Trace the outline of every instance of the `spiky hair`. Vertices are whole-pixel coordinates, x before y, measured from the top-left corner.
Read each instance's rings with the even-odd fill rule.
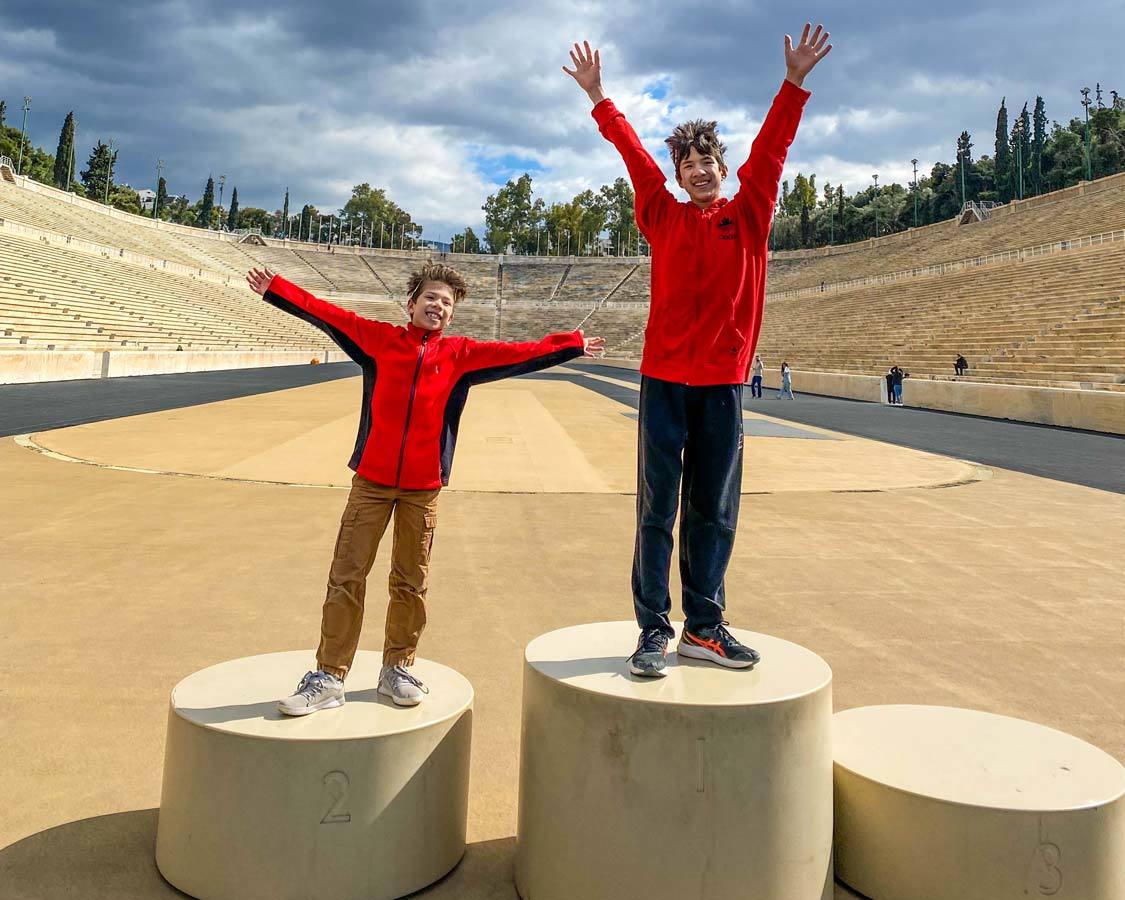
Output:
[[[689,154],[693,147],[702,155],[711,155],[720,165],[725,167],[724,156],[727,147],[719,140],[716,132],[717,122],[697,119],[680,124],[666,140],[677,174],[681,163]]]
[[[464,298],[467,293],[467,284],[462,276],[453,268],[443,264],[430,262],[426,264],[420,269],[412,273],[408,282],[408,295],[411,300],[416,300],[421,293],[426,282],[434,281],[444,283],[453,290],[455,304]]]

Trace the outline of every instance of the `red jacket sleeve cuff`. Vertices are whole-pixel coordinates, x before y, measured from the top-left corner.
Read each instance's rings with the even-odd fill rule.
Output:
[[[266,291],[274,293],[287,299],[292,299],[295,293],[300,290],[296,286],[279,275],[274,274],[266,287]]]
[[[600,129],[611,119],[618,114],[618,110],[611,99],[607,98],[601,101],[592,108],[591,114]]]
[[[802,108],[811,96],[811,92],[796,85],[787,79],[784,79],[778,96],[784,98],[788,102]]]

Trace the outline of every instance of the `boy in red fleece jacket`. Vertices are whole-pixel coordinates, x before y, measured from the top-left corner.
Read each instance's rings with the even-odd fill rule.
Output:
[[[455,306],[466,294],[466,282],[453,268],[430,263],[409,278],[406,327],[368,319],[320,299],[267,270],[252,269],[246,278],[252,289],[272,305],[301,318],[328,334],[363,369],[363,396],[357,441],[349,465],[355,472],[334,552],[323,610],[316,671],[305,674],[294,694],[278,703],[281,713],[303,715],[344,704],[344,680],[356,654],[362,621],[366,583],[380,541],[393,516],[394,534],[382,668],[377,691],[402,706],[418,705],[427,691],[423,683],[409,672],[426,619],[427,579],[440,489],[448,483],[460,418],[471,386],[534,371],[603,349],[602,338],[585,339],[581,331],[551,334],[536,342],[489,342],[442,334],[453,319]]]
[[[675,634],[670,622],[669,570],[678,500],[682,493],[679,552],[685,622],[677,653],[734,668],[750,668],[760,660],[757,652],[737,641],[725,627],[724,577],[733,547],[739,507],[743,450],[742,387],[760,330],[764,300],[769,229],[787,150],[794,137],[809,93],[801,88],[806,74],[831,50],[826,30],[806,24],[798,47],[785,35],[786,77],[746,161],[737,172],[739,190],[729,202],[719,194],[727,169],[715,122],[693,121],[679,126],[667,141],[679,184],[688,194],[689,202],[678,202],[665,186],[665,175],[601,87],[600,53],[587,42],[570,52],[575,69],[563,68],[589,96],[599,131],[621,153],[634,187],[636,222],[652,248],[651,302],[643,353],[639,413],[637,523],[632,582],[635,614],[642,633],[628,665],[633,675],[664,676],[667,642]]]

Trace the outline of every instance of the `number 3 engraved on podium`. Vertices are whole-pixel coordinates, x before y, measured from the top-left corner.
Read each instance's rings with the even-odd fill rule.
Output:
[[[345,809],[350,782],[346,772],[336,770],[328,772],[322,780],[332,797],[332,804],[328,811],[322,819],[321,824],[349,823],[352,815]]]
[[[1056,844],[1044,841],[1037,846],[1033,859],[1033,864],[1038,871],[1038,892],[1044,896],[1052,896],[1057,894],[1062,887],[1061,856],[1061,848]]]

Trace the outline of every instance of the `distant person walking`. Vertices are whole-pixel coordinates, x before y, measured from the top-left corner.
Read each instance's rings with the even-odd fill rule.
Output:
[[[893,389],[894,405],[902,405],[902,400],[903,382],[904,378],[909,377],[909,373],[904,372],[901,368],[896,365],[891,370]]]
[[[762,382],[763,378],[764,364],[760,356],[756,354],[751,367],[751,388],[752,398],[762,398]]]
[[[959,354],[954,365],[956,376],[963,376],[968,369],[968,364],[964,356]]]
[[[788,362],[783,362],[781,368],[781,385],[776,399],[782,399],[787,397],[789,399],[795,399],[792,389],[792,372]]]

